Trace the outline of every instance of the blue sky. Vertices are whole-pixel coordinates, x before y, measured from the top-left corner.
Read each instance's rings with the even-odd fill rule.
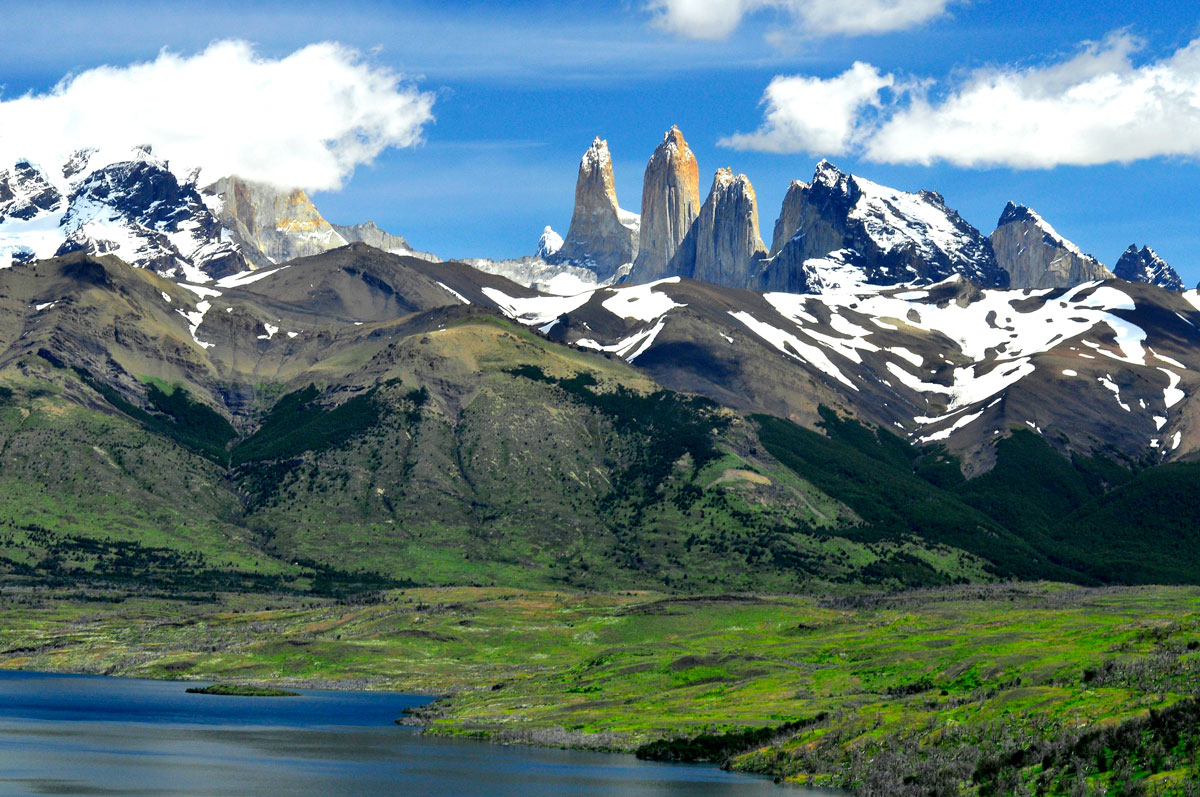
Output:
[[[1121,164],[1108,138],[1091,164],[1022,169],[1005,162],[962,165],[970,153],[970,133],[959,134],[957,161],[905,162],[906,155],[872,156],[870,138],[831,149],[804,135],[766,137],[785,152],[736,149],[718,143],[733,133],[753,133],[764,127],[764,91],[778,75],[827,82],[863,61],[901,86],[920,85],[934,108],[978,79],[980,69],[1039,80],[1036,93],[1059,78],[1049,69],[1077,57],[1084,41],[1103,42],[1101,52],[1129,49],[1117,71],[1166,62],[1200,35],[1200,12],[1183,4],[1133,2],[1003,1],[951,2],[942,14],[905,29],[870,35],[840,32],[805,36],[812,26],[779,8],[748,13],[728,37],[699,39],[657,23],[644,2],[380,3],[258,3],[251,9],[212,0],[202,3],[109,2],[84,11],[75,3],[45,3],[5,9],[0,36],[0,100],[47,91],[62,78],[105,64],[119,66],[154,59],[162,48],[190,56],[217,39],[247,39],[262,57],[279,58],[314,42],[332,40],[364,51],[368,63],[401,71],[433,99],[434,122],[424,125],[422,145],[385,149],[368,165],[359,165],[341,191],[316,191],[315,198],[326,217],[343,224],[370,218],[418,246],[446,256],[514,256],[531,252],[544,224],[566,232],[579,156],[597,134],[610,141],[621,205],[637,211],[644,164],[668,125],[679,124],[699,158],[703,191],[717,166],[749,174],[759,196],[762,230],[768,238],[789,180],[807,179],[823,154],[848,171],[903,189],[937,189],[966,219],[988,233],[1008,199],[1031,205],[1067,236],[1111,266],[1128,243],[1150,244],[1194,284],[1200,279],[1200,165],[1187,147]],[[193,100],[196,125],[238,125],[222,108],[220,85]],[[864,116],[851,120],[857,135],[866,135],[875,109],[867,104]],[[1010,109],[1016,115],[1042,106],[1033,103]],[[946,115],[933,114],[924,123],[940,126]],[[1136,45],[1111,43],[1115,33]]]

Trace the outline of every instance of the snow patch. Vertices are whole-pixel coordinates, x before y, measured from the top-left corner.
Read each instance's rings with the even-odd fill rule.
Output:
[[[1185,392],[1178,388],[1181,381],[1181,377],[1168,369],[1162,368],[1157,369],[1167,375],[1169,382],[1168,387],[1164,389],[1164,404],[1169,409],[1177,404],[1185,398]]]
[[[857,386],[853,385],[832,362],[822,349],[801,341],[793,335],[756,319],[750,313],[743,311],[730,311],[730,315],[745,325],[752,331],[789,357],[809,364],[848,387],[857,391]]]
[[[278,268],[254,270],[243,272],[225,277],[216,281],[216,285],[222,288],[232,288],[245,286],[253,283],[284,270],[287,266]]]
[[[601,351],[614,353],[631,363],[651,346],[653,342],[665,325],[667,319],[661,318],[655,326],[637,333],[615,344],[607,345],[602,345],[592,339],[582,339],[578,341],[577,345]]]
[[[957,420],[954,424],[946,428],[919,438],[923,442],[932,442],[947,439],[956,431],[964,427],[982,416],[984,410],[980,410],[972,414],[965,415]]]
[[[470,306],[471,302],[458,292],[438,280],[436,285],[438,285],[458,300],[462,304]]]
[[[497,288],[485,287],[481,291],[497,305],[502,312],[520,323],[531,326],[542,326],[564,314],[572,312],[587,303],[593,294],[588,292],[566,297],[554,296],[540,296],[521,298],[508,296]]]
[[[629,320],[637,320],[651,322],[659,319],[672,309],[685,306],[672,300],[667,294],[652,290],[657,286],[665,284],[674,284],[680,281],[680,277],[671,277],[657,281],[631,287],[610,289],[613,295],[603,301],[602,306],[607,310],[617,316]]]
[[[196,304],[194,311],[190,312],[181,309],[176,311],[187,321],[191,337],[202,349],[208,349],[216,344],[202,341],[198,338],[197,333],[199,327],[202,323],[205,315],[212,305],[207,301],[201,301]]]

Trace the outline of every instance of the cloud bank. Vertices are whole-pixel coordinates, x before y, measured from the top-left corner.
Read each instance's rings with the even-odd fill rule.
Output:
[[[781,153],[808,151],[837,156],[844,155],[860,144],[860,137],[866,132],[864,120],[883,106],[882,90],[895,86],[895,76],[882,74],[876,67],[857,61],[848,71],[831,79],[807,77],[776,77],[769,84],[762,101],[766,108],[764,123],[758,132],[747,134],[733,134],[719,143],[738,149]]]
[[[262,58],[244,41],[219,41],[191,57],[164,51],[153,61],[121,67],[103,66],[66,77],[49,92],[0,100],[0,168],[23,157],[51,169],[82,146],[121,151],[147,143],[179,173],[201,167],[203,181],[231,174],[284,186],[316,190],[340,188],[356,167],[369,162],[387,147],[408,147],[420,142],[424,126],[432,121],[433,94],[421,92],[392,70],[368,63],[358,51],[335,43],[312,44],[280,59]]]
[[[657,25],[676,34],[695,39],[722,39],[728,37],[740,24],[744,17],[769,9],[782,13],[790,18],[796,30],[806,36],[816,36],[877,34],[913,28],[945,14],[949,5],[962,0],[654,0],[648,6]]]
[[[1161,60],[1135,65],[1133,58],[1142,44],[1124,32],[1111,35],[1104,42],[1086,44],[1071,58],[1045,66],[1025,68],[991,68],[974,71],[953,85],[909,84],[862,63],[836,78],[776,77],[764,93],[765,118],[757,132],[729,136],[720,143],[738,149],[835,155],[854,154],[875,162],[929,165],[940,161],[967,168],[1009,167],[1026,169],[1125,163],[1161,156],[1200,157],[1200,38]]]

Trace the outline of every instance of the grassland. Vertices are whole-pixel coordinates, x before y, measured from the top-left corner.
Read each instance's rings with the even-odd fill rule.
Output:
[[[221,696],[256,697],[290,697],[299,696],[299,693],[293,691],[268,687],[263,687],[244,684],[214,684],[206,687],[190,688],[184,691],[188,693]]]
[[[132,597],[6,591],[0,604],[0,666],[245,683],[401,690],[444,696],[409,720],[444,735],[467,735],[502,742],[580,746],[686,759],[715,748],[729,766],[868,794],[1185,793],[1196,784],[1200,675],[1200,589],[1180,587],[1084,588],[1044,584],[961,586],[909,592],[831,596],[726,595],[685,597],[640,592],[586,593],[460,587],[393,590],[353,603],[313,598],[228,596],[207,604]]]

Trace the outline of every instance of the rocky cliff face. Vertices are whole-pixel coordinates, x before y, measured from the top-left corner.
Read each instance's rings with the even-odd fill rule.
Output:
[[[1151,249],[1145,246],[1139,251],[1135,245],[1131,245],[1123,254],[1114,268],[1115,277],[1131,282],[1142,282],[1156,285],[1174,291],[1184,291],[1184,285],[1177,272]]]
[[[205,194],[214,199],[209,203],[223,226],[232,231],[241,243],[244,255],[259,269],[300,257],[317,254],[349,243],[320,214],[305,192],[299,189],[282,190],[270,185],[248,181],[232,176],[220,180],[205,189]]]
[[[58,224],[64,239],[56,251],[59,255],[80,251],[95,255],[114,254],[131,263],[154,270],[163,275],[198,281],[244,271],[249,267],[235,245],[221,234],[221,226],[209,211],[195,184],[180,181],[165,164],[143,150],[136,158],[107,165],[89,172],[75,183],[69,197],[68,208]]]
[[[722,285],[745,288],[767,251],[760,237],[756,194],[745,174],[734,175],[730,168],[722,168],[717,171],[709,194],[697,217],[667,267],[667,273]]]
[[[595,272],[600,279],[609,279],[624,266],[632,264],[638,250],[639,232],[639,216],[620,209],[617,198],[610,154],[607,142],[597,137],[582,158],[577,179],[574,210],[569,230],[563,245],[550,259],[553,264],[567,264],[584,267]]]
[[[790,185],[774,230],[770,259],[764,263],[756,284],[760,289],[805,292],[829,286],[826,271],[838,272],[829,278],[841,286],[856,269],[860,282],[883,285],[914,281],[939,281],[957,273],[984,287],[1005,287],[1009,279],[997,263],[986,238],[944,203],[942,196],[932,191],[909,193],[883,186],[843,172],[824,160],[817,167],[811,185],[796,180]]]
[[[58,190],[54,188],[38,170],[27,161],[17,162],[11,169],[0,171],[0,223],[7,219],[28,220],[46,211],[51,211],[61,203],[62,197]]]
[[[697,161],[679,129],[673,126],[665,135],[663,140],[654,152],[646,168],[643,185],[639,250],[633,272],[633,281],[644,282],[669,276],[668,265],[700,212],[699,177]]]
[[[302,190],[282,190],[230,176],[201,191],[196,184],[196,172],[183,175],[144,146],[128,150],[81,149],[64,158],[60,166],[49,170],[23,160],[0,172],[0,268],[73,252],[115,255],[131,265],[154,270],[161,275],[200,283],[362,241],[383,250],[430,260],[435,256],[413,250],[402,237],[388,234],[373,223],[335,228],[323,218]]]
[[[1113,278],[1113,273],[1091,255],[1084,254],[1077,246],[1057,233],[1049,223],[1029,208],[1008,202],[990,239],[998,263],[1009,274],[1011,287],[1018,289],[1034,289],[1068,287],[1085,282]]]
[[[362,224],[354,225],[332,225],[335,232],[348,243],[364,243],[387,252],[432,261],[438,260],[437,256],[430,253],[413,249],[404,237],[386,232],[380,228],[372,221],[368,221]],[[331,243],[335,244],[332,248],[336,247],[336,239],[331,239]]]

